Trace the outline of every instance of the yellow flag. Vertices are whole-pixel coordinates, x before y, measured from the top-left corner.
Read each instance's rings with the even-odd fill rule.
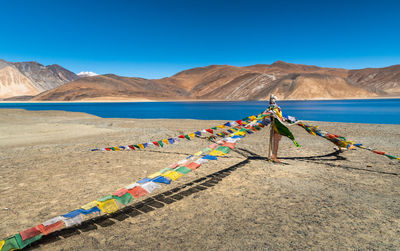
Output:
[[[165,173],[162,175],[173,180],[175,180],[183,176],[183,174],[175,171],[169,171]]]
[[[97,201],[93,201],[91,202],[90,202],[83,206],[81,208],[85,210],[88,210],[98,205],[98,202]]]
[[[256,120],[256,116],[253,115],[249,117],[249,119],[254,120]]]
[[[156,173],[151,174],[148,176],[147,177],[151,179],[158,177],[159,176],[163,174],[159,172],[154,172]]]
[[[190,138],[194,138],[195,136],[195,134],[193,133],[189,133],[191,134],[188,134]]]
[[[165,139],[161,141],[165,143],[165,144],[169,144],[168,139]]]
[[[194,156],[199,156],[204,153],[201,151],[194,153]]]
[[[117,147],[115,147],[113,148],[117,151],[120,151],[121,149]]]
[[[225,125],[219,125],[216,127],[221,128],[225,128]]]
[[[112,213],[118,210],[118,207],[116,202],[115,199],[109,199],[109,200],[102,202],[97,201],[98,203],[98,205],[101,211],[105,213]]]
[[[144,145],[142,144],[138,144],[138,146],[142,149],[144,149]]]
[[[4,245],[5,241],[6,240],[2,240],[1,242],[0,240],[0,251]]]
[[[209,155],[214,156],[223,156],[227,154],[223,152],[218,150],[213,150],[213,151],[209,153]]]

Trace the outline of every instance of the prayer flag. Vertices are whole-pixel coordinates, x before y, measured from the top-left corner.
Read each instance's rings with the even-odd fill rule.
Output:
[[[171,171],[164,173],[162,176],[166,177],[172,180],[175,180],[183,176],[184,175],[175,171]]]
[[[123,205],[125,205],[133,201],[133,196],[129,193],[128,192],[120,196],[114,195],[113,194],[113,198]]]
[[[230,122],[228,122],[224,124],[224,126],[231,127],[231,126]]]
[[[136,182],[140,184],[145,183],[151,181],[151,179],[146,177],[138,181]]]
[[[137,145],[134,145],[135,148],[139,149],[141,148]]]
[[[101,212],[99,208],[97,206],[95,207],[94,207],[88,210],[81,209],[77,209],[83,214],[86,215],[96,212],[100,213]]]
[[[219,128],[215,127],[211,127],[212,130],[217,130]]]
[[[43,234],[35,227],[31,227],[33,228],[30,228],[20,232],[21,239],[24,241],[40,234]]]
[[[184,135],[185,138],[189,140],[190,140],[190,139],[189,135]]]
[[[168,141],[170,144],[174,144],[175,140],[173,138],[169,138]]]
[[[21,247],[20,247],[14,235],[13,237],[7,238],[8,239],[4,240],[4,243],[1,249],[2,250],[15,250],[23,248]]]
[[[72,211],[66,214],[62,215],[63,217],[68,218],[73,218],[75,217],[81,213],[79,210],[76,210]]]
[[[221,146],[228,147],[233,150],[235,146],[236,143],[228,142],[225,143]]]
[[[47,235],[60,229],[64,227],[64,222],[61,220],[49,225],[47,225],[41,224],[35,227],[39,230],[45,235]]]
[[[274,130],[278,133],[282,135],[287,137],[292,140],[294,144],[298,147],[300,147],[300,145],[296,142],[294,137],[293,135],[288,128],[281,123],[278,119],[274,119]]]
[[[161,141],[164,142],[167,146],[169,144],[168,139],[165,139]]]
[[[160,146],[158,142],[154,141],[153,144],[159,147]]]
[[[178,138],[182,138],[182,139],[186,137],[183,135],[179,135]]]
[[[195,170],[199,167],[200,167],[200,164],[195,162],[192,162],[189,164],[185,166],[190,169]]]
[[[195,134],[199,136],[201,136],[202,135],[200,131],[196,131]]]
[[[183,174],[186,174],[192,171],[191,169],[185,166],[182,166],[177,168],[176,167],[175,171]]]
[[[215,150],[211,152],[210,151],[209,155],[214,156],[222,156],[226,155],[226,153],[218,150]]]
[[[209,148],[214,149],[219,146],[218,144],[214,143],[215,144],[211,144],[209,147]]]
[[[222,129],[225,128],[225,125],[218,125],[217,127]]]
[[[113,198],[112,195],[108,195],[99,199],[97,199],[97,202],[103,202],[109,200]]]
[[[129,190],[125,188],[121,188],[123,189],[120,189],[112,193],[112,195],[121,196],[127,193],[128,191]]]
[[[72,218],[63,218],[63,221],[66,227],[69,227],[80,224],[83,220],[83,218],[81,214],[78,215]],[[105,202],[100,202],[103,203]]]
[[[163,147],[164,145],[162,141],[160,140],[161,141],[157,141],[160,146]]]
[[[137,186],[127,191],[135,198],[138,198],[147,194],[149,193],[146,190],[139,186]]]
[[[38,235],[35,236],[26,240],[22,240],[21,235],[19,234],[15,234],[17,235],[14,235],[16,241],[17,241],[20,250],[24,248],[30,244],[42,238],[42,234]],[[3,250],[7,250],[4,248],[3,246]]]
[[[211,129],[205,129],[206,131],[212,134],[213,134],[213,130]]]
[[[146,148],[148,145],[148,143],[143,143],[143,147]]]
[[[190,138],[194,138],[195,136],[195,134],[193,133],[189,133],[191,134],[188,134]]]
[[[201,158],[195,161],[195,162],[201,165],[202,164],[203,164],[209,161],[208,159]]]
[[[206,156],[202,157],[202,159],[215,160],[217,160],[217,157],[209,155],[204,155]]]
[[[171,179],[169,179],[163,176],[159,176],[155,178],[154,177],[153,182],[159,183],[168,184],[172,183],[171,182]]]
[[[143,184],[140,186],[148,192],[148,193],[152,193],[154,190],[162,188],[160,185],[153,182],[150,182]]]
[[[101,211],[105,213],[112,213],[118,210],[118,206],[115,200],[116,199],[110,199],[108,200],[103,202],[101,201],[98,202],[98,206]]]
[[[143,144],[139,144],[137,145],[141,148],[139,149],[144,149],[144,145]]]

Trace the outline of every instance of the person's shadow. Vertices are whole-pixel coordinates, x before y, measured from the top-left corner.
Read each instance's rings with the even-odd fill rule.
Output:
[[[80,225],[60,230],[45,236],[40,240],[31,244],[27,249],[31,250],[62,239],[103,228],[108,227],[115,224],[119,221],[123,221],[128,218],[138,216],[155,210],[183,199],[186,197],[200,192],[216,185],[223,179],[239,168],[243,167],[251,161],[256,160],[268,161],[268,158],[262,156],[243,148],[237,148],[233,151],[246,158],[236,164],[221,170],[191,181],[158,194],[130,205],[126,206],[114,213],[100,216],[84,221]],[[283,157],[279,159],[304,161],[321,164],[336,168],[350,169],[392,175],[399,175],[399,174],[340,165],[334,165],[328,161],[347,160],[346,158],[339,155],[341,151],[336,151],[331,153],[323,155],[299,157]],[[285,165],[291,165],[287,163]]]

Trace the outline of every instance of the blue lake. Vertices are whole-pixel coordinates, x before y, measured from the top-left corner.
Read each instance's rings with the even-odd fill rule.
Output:
[[[157,118],[180,119],[224,120],[237,120],[250,115],[256,114],[266,109],[268,102],[264,101],[245,101],[219,102],[212,101],[208,102],[123,102],[91,103],[0,103],[0,108],[17,108],[29,110],[60,110],[78,112],[83,112],[106,118]],[[319,121],[342,122],[365,123],[390,124],[400,124],[400,99],[368,99],[363,100],[335,100],[301,101],[278,101],[278,105],[280,105],[285,116],[289,115],[294,116],[298,119]]]

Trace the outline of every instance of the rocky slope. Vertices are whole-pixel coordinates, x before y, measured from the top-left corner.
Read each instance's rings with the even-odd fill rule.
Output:
[[[0,79],[0,98],[7,98],[17,96],[32,95],[36,95],[44,91],[58,87],[65,83],[78,79],[79,77],[75,74],[56,64],[44,66],[36,62],[16,62],[16,63],[0,60],[0,68],[1,72]]]
[[[185,92],[179,88],[174,87],[157,83],[153,81],[141,78],[136,78],[122,77],[111,74],[107,74],[105,75],[101,75],[83,78],[77,80],[63,85],[55,89],[44,92],[34,98],[33,100],[61,100],[65,101],[80,100],[84,99],[88,100],[103,97],[110,99],[121,98],[119,99],[130,98],[157,99],[169,99],[172,97],[184,97],[180,94]]]
[[[358,70],[350,70],[348,76],[349,82],[355,86],[362,87],[366,89],[381,95],[396,96],[400,96],[400,65],[394,65],[389,67],[381,68],[369,68]]]

